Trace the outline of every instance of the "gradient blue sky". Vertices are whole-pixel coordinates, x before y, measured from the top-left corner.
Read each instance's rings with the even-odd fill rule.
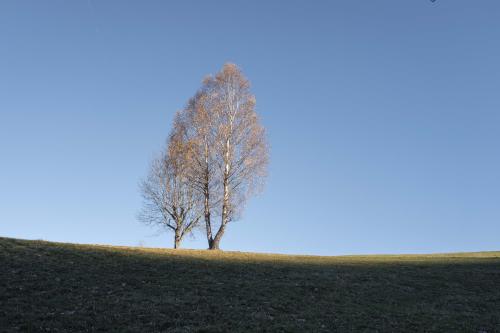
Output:
[[[162,147],[175,111],[182,108],[206,74],[217,72],[225,61],[236,62],[250,79],[257,99],[257,110],[268,131],[271,148],[270,176],[264,193],[250,201],[242,220],[231,225],[221,245],[225,250],[319,254],[393,253],[500,250],[500,1],[494,0],[319,1],[35,1],[5,0],[0,2],[0,236],[70,242],[156,246],[171,246],[171,236],[142,225],[135,218],[141,204],[138,182],[146,173],[151,156]],[[195,240],[187,240],[184,247],[207,248],[202,234]]]

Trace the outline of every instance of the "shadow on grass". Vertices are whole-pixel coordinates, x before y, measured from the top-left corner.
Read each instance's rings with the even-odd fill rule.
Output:
[[[7,332],[46,331],[55,332],[84,331],[149,332],[232,332],[245,331],[294,332],[369,331],[500,332],[500,253],[488,253],[424,256],[311,257],[199,251],[171,251],[65,244],[0,238],[0,329]]]

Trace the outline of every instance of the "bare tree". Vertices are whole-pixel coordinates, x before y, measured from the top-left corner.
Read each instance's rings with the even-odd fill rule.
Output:
[[[250,84],[235,64],[225,64],[221,71],[214,77],[210,76],[204,80],[202,88],[189,102],[186,108],[178,114],[174,125],[177,133],[182,133],[183,140],[188,148],[191,164],[188,172],[193,188],[203,195],[206,231],[209,249],[218,249],[228,223],[237,219],[242,211],[249,196],[261,189],[265,179],[268,161],[268,148],[264,131],[255,112],[255,98],[250,91]],[[220,221],[215,224],[212,218],[219,215]]]
[[[174,123],[174,131],[186,144],[186,154],[189,160],[186,173],[192,188],[202,196],[205,225],[205,229],[208,242],[210,249],[213,240],[212,231],[212,227],[213,208],[216,208],[219,201],[217,193],[218,183],[215,174],[216,170],[215,166],[215,157],[216,133],[213,131],[214,117],[210,104],[211,100],[209,97],[210,92],[208,86],[204,84],[194,97],[190,99],[185,109],[177,113]]]
[[[144,201],[143,209],[139,215],[139,219],[145,224],[158,226],[174,232],[174,248],[179,248],[184,236],[191,233],[198,224],[202,216],[202,211],[199,204],[200,198],[197,191],[193,189],[187,176],[187,170],[186,166],[190,164],[185,141],[184,143],[181,137],[174,132],[170,137],[167,149],[163,152],[152,162],[150,172],[148,176],[140,185]]]
[[[222,186],[222,202],[221,223],[213,241],[212,248],[217,250],[228,223],[237,219],[243,208],[248,197],[262,188],[267,173],[268,155],[268,147],[264,129],[261,125],[255,110],[255,97],[250,91],[250,83],[243,75],[237,66],[233,64],[226,64],[213,80],[215,92],[214,112],[218,113],[216,159]]]

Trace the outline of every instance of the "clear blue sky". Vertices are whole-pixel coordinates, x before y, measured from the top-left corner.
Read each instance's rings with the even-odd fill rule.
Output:
[[[264,193],[250,201],[242,220],[231,225],[221,245],[226,250],[321,254],[393,253],[500,250],[500,2],[496,0],[318,1],[32,1],[6,0],[0,2],[0,236],[84,243],[159,246],[171,246],[171,234],[159,234],[135,220],[141,204],[137,183],[146,173],[151,156],[163,146],[174,114],[197,89],[203,76],[218,71],[227,60],[238,64],[252,82],[259,114],[268,131],[271,148],[270,176]],[[206,239],[201,235],[184,243],[185,247],[206,248]]]

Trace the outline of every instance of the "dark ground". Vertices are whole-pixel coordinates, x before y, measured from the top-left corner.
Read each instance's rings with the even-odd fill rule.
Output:
[[[500,332],[500,252],[473,253],[421,256],[370,256],[322,257],[267,255],[247,253],[170,250],[78,245],[0,238],[0,332],[284,332]]]

